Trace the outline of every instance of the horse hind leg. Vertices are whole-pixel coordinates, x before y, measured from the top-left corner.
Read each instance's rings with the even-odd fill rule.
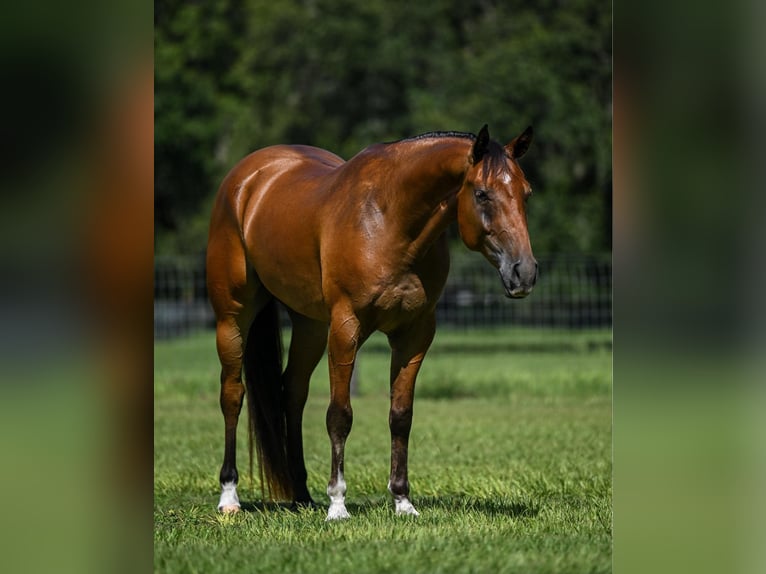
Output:
[[[328,328],[326,323],[313,320],[294,312],[290,312],[292,324],[292,335],[290,343],[287,366],[283,375],[287,437],[287,454],[291,477],[293,481],[294,501],[296,505],[315,506],[307,487],[307,474],[304,458],[302,432],[302,423],[304,407],[308,396],[310,379],[313,372],[324,353],[327,344]]]
[[[216,331],[217,348],[221,364],[220,406],[224,419],[225,428],[224,447],[224,458],[220,473],[221,496],[218,505],[218,510],[224,513],[236,512],[241,508],[237,493],[238,475],[236,459],[236,436],[239,415],[242,407],[245,390],[242,381],[242,357],[244,345],[243,329],[233,317],[229,316],[218,321]]]
[[[236,459],[237,426],[245,392],[242,376],[244,353],[248,331],[259,309],[263,307],[270,297],[264,289],[258,289],[255,281],[247,283],[253,287],[239,290],[238,298],[228,292],[223,294],[219,291],[214,291],[211,300],[217,316],[216,331],[216,345],[221,366],[220,385],[220,406],[224,421],[224,457],[219,476],[221,493],[217,509],[224,513],[237,512],[241,507],[237,492],[239,476]]]

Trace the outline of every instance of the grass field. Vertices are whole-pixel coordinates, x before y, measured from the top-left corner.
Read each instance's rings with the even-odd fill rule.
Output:
[[[355,421],[346,448],[347,505],[352,517],[348,521],[325,523],[330,451],[324,420],[329,390],[326,361],[320,364],[314,376],[303,425],[310,491],[321,509],[294,513],[277,505],[261,505],[259,487],[248,480],[244,410],[239,435],[240,496],[245,511],[233,516],[219,516],[215,510],[218,498],[217,476],[222,458],[223,422],[218,405],[218,369],[212,332],[155,345],[155,571],[168,572],[445,573],[461,572],[588,573],[611,572],[611,335],[608,331],[558,332],[539,330],[452,331],[441,329],[419,375],[410,445],[410,476],[412,500],[421,515],[417,518],[396,516],[386,489],[390,451],[387,421],[388,357],[385,337],[372,337],[360,354],[359,395],[352,400]]]

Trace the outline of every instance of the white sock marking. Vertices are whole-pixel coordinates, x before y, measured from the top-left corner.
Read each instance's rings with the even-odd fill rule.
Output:
[[[396,515],[404,515],[419,516],[419,512],[414,507],[408,498],[408,497],[401,495],[397,495],[391,492],[391,485],[389,480],[388,489],[394,498]]]
[[[342,472],[339,471],[337,481],[334,487],[328,485],[327,492],[330,499],[330,504],[327,516],[326,521],[349,518],[351,517],[345,506],[345,502],[346,484]]]
[[[241,507],[236,488],[236,483],[233,482],[230,482],[222,484],[222,491],[218,506],[218,510],[224,512],[236,512]]]
[[[395,503],[396,515],[406,515],[419,516],[419,513],[414,507],[407,497],[395,497]]]

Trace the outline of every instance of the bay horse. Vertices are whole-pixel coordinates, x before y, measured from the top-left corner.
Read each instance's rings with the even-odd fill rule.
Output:
[[[477,135],[457,132],[432,132],[390,143],[371,145],[347,161],[323,149],[298,145],[278,145],[258,150],[242,159],[222,181],[212,212],[207,253],[207,284],[216,319],[216,342],[221,365],[220,405],[225,423],[224,459],[220,473],[221,494],[218,509],[225,514],[241,509],[237,492],[236,429],[244,397],[247,393],[251,465],[255,442],[264,500],[264,483],[271,498],[315,507],[309,492],[303,451],[302,419],[312,373],[327,347],[331,389],[325,423],[331,444],[331,469],[327,492],[330,502],[326,520],[349,518],[345,504],[344,447],[353,422],[349,383],[358,349],[376,329],[386,334],[391,348],[389,428],[392,446],[388,489],[394,500],[396,514],[419,515],[409,498],[407,462],[416,377],[435,333],[435,307],[446,281],[450,261],[445,230],[455,219],[465,246],[484,255],[498,271],[507,296],[520,299],[531,292],[538,274],[528,235],[525,204],[532,190],[517,162],[533,140],[531,126],[505,146],[491,140],[486,124]],[[286,368],[282,369],[282,347],[277,300],[287,308],[293,326]]]

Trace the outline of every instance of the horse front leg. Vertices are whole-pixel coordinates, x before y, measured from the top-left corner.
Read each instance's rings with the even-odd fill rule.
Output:
[[[358,319],[351,312],[334,314],[331,321],[328,345],[328,352],[331,392],[331,397],[326,417],[326,425],[332,448],[330,481],[328,482],[327,493],[330,499],[327,520],[344,519],[350,516],[345,505],[346,483],[344,477],[344,457],[345,443],[352,427],[353,413],[350,402],[350,384],[357,348],[361,343],[359,339],[360,328]]]
[[[389,336],[389,341],[392,349],[390,406],[389,423],[391,438],[391,468],[388,489],[394,499],[396,515],[419,515],[409,499],[408,462],[408,443],[412,422],[415,381],[423,359],[433,339],[435,328],[435,317],[431,314],[425,320],[401,329]]]

